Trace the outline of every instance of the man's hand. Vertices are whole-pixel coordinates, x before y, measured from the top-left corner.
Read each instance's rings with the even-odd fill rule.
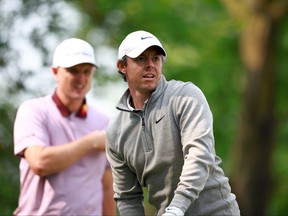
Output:
[[[104,131],[97,131],[97,130],[85,136],[87,137],[84,138],[88,139],[87,141],[91,143],[93,149],[99,151],[105,151],[106,137],[106,132]]]
[[[184,212],[179,208],[174,206],[170,206],[166,208],[165,211],[165,213],[161,216],[184,216]]]

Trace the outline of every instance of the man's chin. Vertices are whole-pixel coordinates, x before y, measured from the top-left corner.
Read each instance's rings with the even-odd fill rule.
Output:
[[[83,100],[85,98],[85,94],[73,93],[75,94],[71,94],[70,99],[75,101],[78,100]]]

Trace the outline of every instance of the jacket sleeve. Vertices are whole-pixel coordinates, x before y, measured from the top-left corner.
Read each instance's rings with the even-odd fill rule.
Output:
[[[185,212],[190,205],[199,197],[199,193],[203,190],[209,176],[209,173],[215,162],[214,138],[213,135],[213,117],[205,97],[199,88],[190,83],[185,85],[180,92],[174,105],[175,107],[175,117],[178,121],[181,137],[182,148],[184,160],[184,164],[182,168],[182,171],[179,182],[170,206],[174,206],[178,207]]]
[[[141,186],[138,181],[136,175],[129,168],[121,157],[118,151],[113,151],[112,145],[109,141],[109,135],[107,134],[106,154],[111,166],[113,175],[114,198],[117,203],[117,207],[120,215],[123,216],[133,216],[138,215],[140,216],[145,214],[143,203],[143,191]],[[112,135],[113,137],[113,132]]]

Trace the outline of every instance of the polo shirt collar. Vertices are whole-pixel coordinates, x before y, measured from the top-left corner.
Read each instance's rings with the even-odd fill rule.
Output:
[[[52,99],[56,105],[62,116],[66,117],[70,116],[72,112],[63,104],[58,96],[55,91],[53,95],[52,94]],[[87,109],[86,98],[84,98],[83,102],[79,110],[76,112],[75,116],[81,118],[86,118],[87,114]]]

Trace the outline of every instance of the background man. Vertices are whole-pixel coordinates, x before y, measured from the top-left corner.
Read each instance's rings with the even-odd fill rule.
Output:
[[[75,38],[70,38],[59,44],[54,52],[52,69],[57,85],[54,94],[39,98],[26,101],[19,107],[15,121],[14,130],[14,154],[20,158],[20,191],[18,207],[14,212],[15,215],[114,215],[115,211],[114,205],[112,183],[112,174],[105,155],[105,131],[108,124],[109,118],[88,104],[85,98],[85,94],[89,91],[93,76],[97,67],[92,46],[85,41]]]

